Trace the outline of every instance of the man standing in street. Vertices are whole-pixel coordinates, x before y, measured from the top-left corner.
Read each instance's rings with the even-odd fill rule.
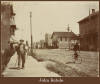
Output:
[[[26,52],[25,48],[25,44],[24,43],[23,44],[24,40],[20,40],[20,42],[17,49],[18,59],[18,69],[20,69],[21,59],[22,61],[22,65],[21,69],[24,69],[25,65],[25,52]]]

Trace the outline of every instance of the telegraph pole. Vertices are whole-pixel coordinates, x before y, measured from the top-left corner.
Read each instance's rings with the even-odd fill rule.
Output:
[[[70,49],[70,33],[69,35],[70,30],[69,23],[67,28],[68,34],[68,39],[69,51]]]
[[[67,30],[69,33],[70,29],[69,24],[68,25]]]
[[[32,12],[30,12],[30,27],[31,39],[31,55],[32,53],[33,49],[32,51],[33,47],[33,43],[32,34]]]

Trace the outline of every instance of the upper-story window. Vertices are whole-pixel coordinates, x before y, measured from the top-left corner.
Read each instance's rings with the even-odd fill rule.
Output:
[[[11,16],[10,21],[10,25],[15,25],[15,23],[14,16]]]
[[[60,41],[62,41],[62,37],[60,37]]]
[[[67,37],[65,37],[65,41],[67,41]]]
[[[14,34],[16,27],[14,17],[16,15],[12,14],[10,18],[10,34],[13,35],[14,35]]]
[[[11,25],[10,28],[10,34],[13,35],[14,35],[16,27],[16,25]]]

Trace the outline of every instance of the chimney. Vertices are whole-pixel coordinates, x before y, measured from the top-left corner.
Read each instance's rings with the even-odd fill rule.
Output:
[[[92,9],[92,14],[95,13],[95,9]]]

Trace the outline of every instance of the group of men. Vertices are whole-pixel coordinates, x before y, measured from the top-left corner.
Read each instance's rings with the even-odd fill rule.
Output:
[[[28,45],[26,45],[24,44],[24,40],[20,40],[19,42],[13,43],[15,42],[11,43],[11,48],[12,46],[15,51],[16,53],[17,51],[18,59],[17,58],[18,62],[17,61],[18,65],[18,69],[17,67],[18,71],[20,69],[24,69],[25,65],[25,61],[26,53],[28,53],[28,49],[29,49]],[[21,62],[22,62],[22,63],[21,64]]]
[[[22,68],[23,70],[25,63],[25,58],[26,50],[24,42],[23,44],[24,40],[20,40],[20,42],[16,48],[17,53],[18,57],[18,69]],[[21,61],[22,58],[22,67],[20,67]]]

